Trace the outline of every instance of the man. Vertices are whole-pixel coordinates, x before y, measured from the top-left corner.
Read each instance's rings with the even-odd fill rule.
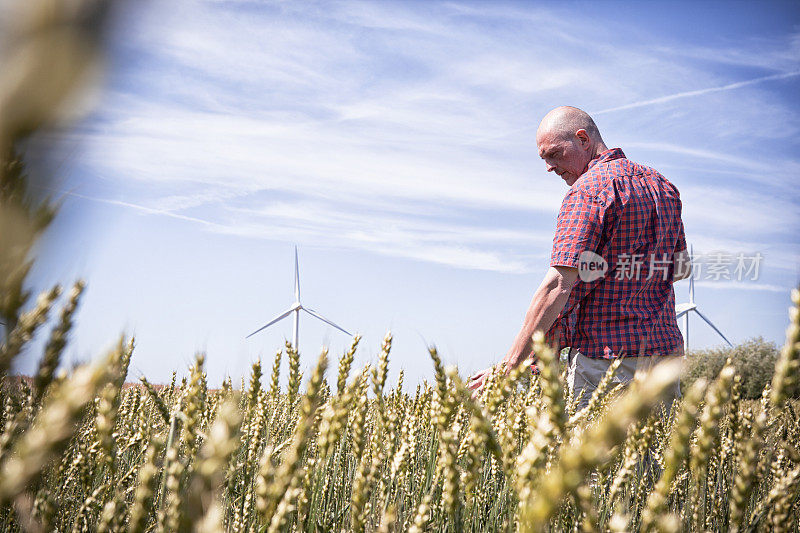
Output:
[[[608,149],[591,117],[580,109],[564,106],[550,111],[541,122],[536,135],[537,146],[548,172],[554,172],[570,187],[560,208],[549,268],[527,311],[522,328],[502,361],[509,370],[532,356],[532,336],[535,331],[548,332],[556,347],[570,346],[568,381],[580,408],[586,405],[612,360],[624,356],[614,381],[626,383],[632,379],[635,371],[683,354],[683,340],[676,321],[673,282],[690,275],[678,189],[655,170],[628,160],[620,148]],[[471,389],[480,391],[492,368],[474,374],[469,383]],[[673,397],[681,396],[677,382],[671,391]]]

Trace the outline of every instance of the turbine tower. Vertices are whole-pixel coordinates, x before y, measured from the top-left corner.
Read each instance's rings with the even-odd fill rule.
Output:
[[[269,322],[246,337],[250,337],[292,314],[294,314],[293,319],[293,331],[292,344],[295,350],[299,350],[298,345],[299,315],[301,310],[341,331],[351,337],[351,334],[342,328],[313,310],[304,306],[300,302],[299,270],[298,263],[297,247],[295,245],[294,293],[295,297],[295,301],[288,310],[284,312]]]
[[[704,315],[698,309],[694,299],[694,276],[692,272],[689,277],[689,302],[676,305],[676,319],[683,317],[684,321],[684,353],[688,353],[689,345],[689,313],[694,312],[710,326],[729,346],[733,347],[732,343],[728,340],[716,326]],[[690,247],[690,262],[693,255],[693,251]]]

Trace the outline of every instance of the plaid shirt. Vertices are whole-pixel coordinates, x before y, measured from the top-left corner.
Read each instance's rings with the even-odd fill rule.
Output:
[[[674,254],[686,248],[679,193],[676,187],[655,170],[628,160],[621,149],[615,148],[604,152],[589,163],[587,171],[574,183],[563,200],[558,217],[550,265],[580,268],[579,256],[586,250],[599,254],[609,263],[605,276],[592,280],[582,273],[572,290],[567,304],[551,330],[551,335],[558,333],[560,346],[569,346],[590,358],[612,358],[617,356],[666,355],[682,349],[683,340],[675,317],[675,299],[672,283]]]

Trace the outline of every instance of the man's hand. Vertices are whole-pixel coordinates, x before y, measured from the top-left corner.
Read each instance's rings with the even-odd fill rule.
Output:
[[[497,365],[488,368],[474,374],[468,379],[467,388],[473,391],[472,398],[476,399],[483,391],[491,374],[499,370],[498,374],[509,374],[512,370],[504,361]],[[531,357],[520,363],[534,374],[538,374],[538,368],[534,365],[534,361]],[[498,370],[498,365],[501,367]]]
[[[494,367],[490,367],[474,374],[470,377],[467,383],[467,388],[473,391],[472,395],[473,399],[478,397],[482,391],[489,377],[494,370]]]

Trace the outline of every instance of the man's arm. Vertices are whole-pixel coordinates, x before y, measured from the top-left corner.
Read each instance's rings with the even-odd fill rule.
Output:
[[[673,283],[689,277],[692,271],[691,259],[687,249],[677,252],[673,256]]]
[[[549,268],[541,284],[534,294],[530,305],[525,317],[523,325],[512,346],[507,353],[503,360],[509,368],[513,368],[529,357],[532,347],[532,337],[535,331],[547,332],[565,306],[572,288],[578,279],[578,269],[569,267],[556,266]]]

